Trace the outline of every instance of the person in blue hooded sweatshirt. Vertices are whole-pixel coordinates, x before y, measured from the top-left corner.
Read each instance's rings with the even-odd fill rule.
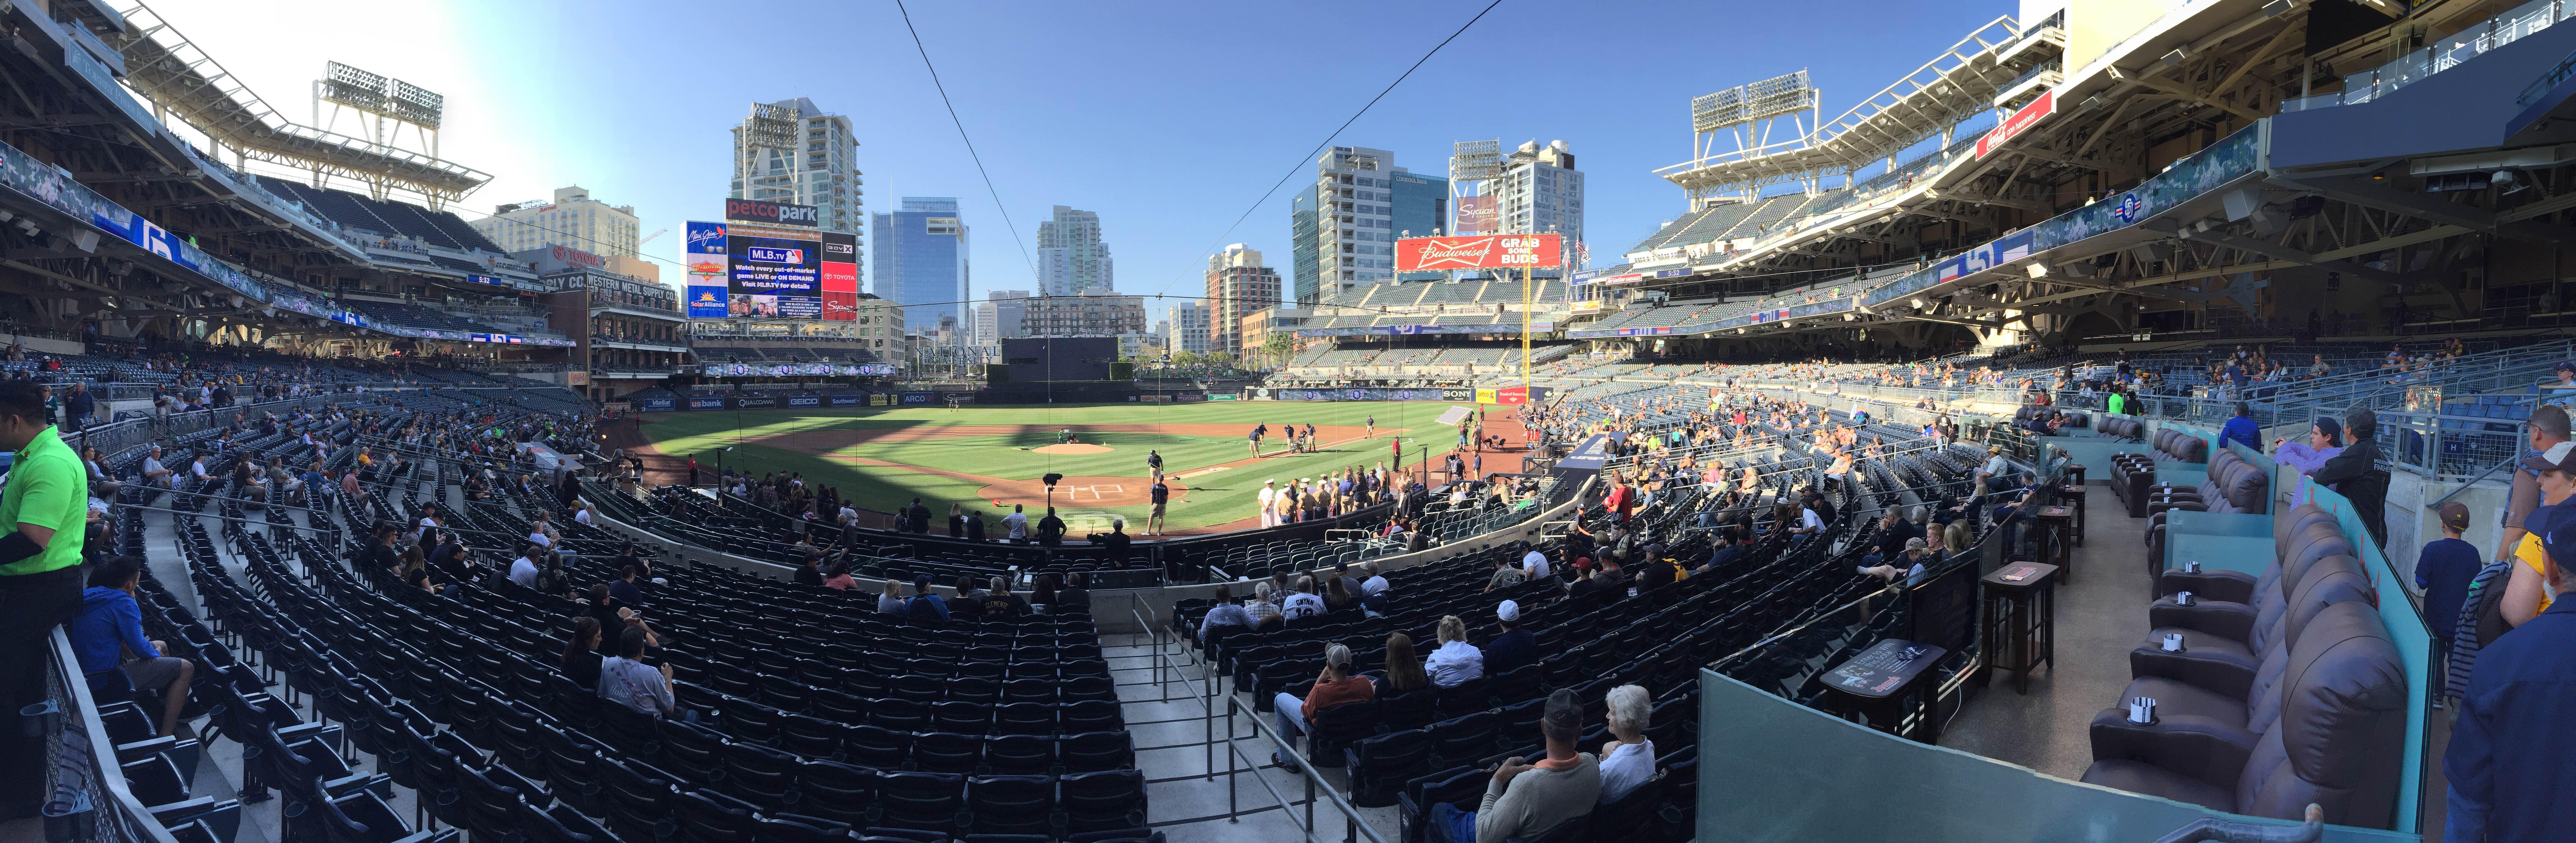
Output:
[[[2238,442],[2258,453],[2262,452],[2263,446],[2260,441],[2261,431],[2260,425],[2251,417],[2251,409],[2247,403],[2240,401],[2235,404],[2235,415],[2227,421],[2223,427],[2221,437],[2222,443],[2229,441]]]
[[[139,557],[119,556],[94,565],[83,598],[83,607],[66,629],[84,674],[92,676],[121,667],[137,689],[164,689],[164,710],[159,723],[159,735],[173,735],[195,670],[192,661],[161,655],[161,642],[146,639],[140,623],[141,616],[136,596],[143,562]]]

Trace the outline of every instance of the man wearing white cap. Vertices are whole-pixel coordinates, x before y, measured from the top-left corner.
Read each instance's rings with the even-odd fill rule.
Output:
[[[1521,613],[1517,601],[1503,600],[1497,608],[1497,618],[1503,631],[1487,644],[1484,650],[1484,669],[1487,675],[1499,675],[1514,669],[1536,663],[1536,641],[1533,633],[1520,627]]]
[[[1276,526],[1278,523],[1273,506],[1278,494],[1275,479],[1265,481],[1258,495],[1260,526],[1265,527]]]

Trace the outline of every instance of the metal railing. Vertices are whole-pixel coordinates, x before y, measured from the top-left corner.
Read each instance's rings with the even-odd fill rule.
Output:
[[[2576,5],[2562,0],[2533,0],[2502,14],[2442,38],[2435,44],[2406,54],[2379,67],[2346,75],[2344,91],[2282,100],[2280,110],[2285,113],[2316,108],[2365,103],[2535,33],[2576,14]],[[2522,97],[2537,97],[2536,93],[2526,90]],[[2541,81],[2555,83],[2545,75]]]
[[[1345,818],[1345,843],[1353,843],[1363,837],[1371,843],[1388,843],[1320,772],[1257,714],[1242,711],[1242,703],[1236,693],[1225,694],[1228,823],[1237,824],[1244,812],[1239,802],[1235,778],[1249,770],[1286,816],[1300,828],[1309,843],[1316,840],[1315,809],[1320,794]],[[1234,731],[1236,714],[1245,713],[1255,732],[1245,738],[1265,738],[1276,756],[1292,760],[1306,787],[1303,822],[1299,822],[1295,803],[1288,799],[1260,771],[1262,763],[1245,754]],[[1153,642],[1157,685],[1164,690],[1163,701],[1169,700],[1166,676],[1189,689],[1190,676],[1170,659],[1165,634],[1170,630],[1148,622],[1131,599],[1131,613]],[[1216,743],[1213,738],[1218,681],[1212,661],[1199,660],[1205,693],[1192,692],[1189,697],[1198,702],[1206,716],[1208,757],[1202,780],[1213,781],[1216,775],[1213,763]],[[1239,755],[1244,765],[1236,766]]]

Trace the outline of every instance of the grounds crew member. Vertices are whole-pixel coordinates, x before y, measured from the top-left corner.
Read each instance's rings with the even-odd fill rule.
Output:
[[[17,713],[23,706],[42,700],[46,686],[41,665],[53,628],[71,619],[83,605],[82,552],[88,500],[86,474],[78,458],[46,421],[45,388],[28,380],[0,382],[0,448],[15,453],[0,493],[0,608],[0,697],[0,820],[32,816],[47,797],[43,740],[24,735]]]

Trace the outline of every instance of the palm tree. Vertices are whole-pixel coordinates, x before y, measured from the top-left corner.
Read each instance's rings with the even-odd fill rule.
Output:
[[[1270,359],[1270,367],[1276,369],[1284,366],[1288,361],[1294,349],[1293,337],[1285,333],[1275,332],[1267,335],[1260,350]]]

